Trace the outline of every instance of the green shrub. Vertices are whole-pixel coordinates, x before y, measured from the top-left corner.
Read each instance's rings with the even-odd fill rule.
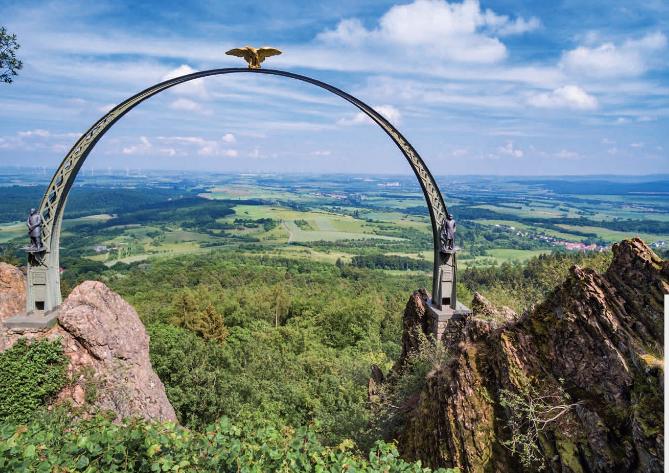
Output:
[[[211,296],[216,293],[203,286],[198,286],[193,289],[188,288],[182,289],[176,292],[173,299],[172,306],[174,309],[174,315],[171,321],[174,325],[185,328],[197,334],[207,340],[211,340],[223,342],[230,332],[225,325],[223,315],[221,315],[215,306],[215,298]]]
[[[369,472],[430,472],[418,463],[408,463],[399,458],[396,447],[379,441],[366,458],[359,457],[352,449],[350,442],[345,442],[336,447],[325,447],[317,439],[313,431],[306,429],[287,429],[262,428],[246,430],[232,424],[225,417],[202,432],[193,431],[167,423],[155,423],[142,420],[127,420],[115,425],[111,419],[101,416],[83,421],[76,421],[56,413],[27,425],[0,424],[0,472],[53,471],[155,472],[159,471],[188,472],[337,472],[346,471]],[[445,473],[457,470],[436,470]]]
[[[253,331],[235,326],[224,343],[204,340],[188,330],[164,324],[156,324],[148,327],[151,338],[151,359],[154,369],[165,385],[167,395],[182,423],[190,428],[202,428],[223,416],[229,417],[236,423],[258,426],[285,426],[314,425],[324,443],[335,445],[348,438],[357,439],[357,434],[366,427],[368,419],[366,382],[370,363],[370,358],[358,359],[354,353],[321,346],[316,330],[290,326],[268,331]]]
[[[416,259],[404,256],[379,254],[372,254],[370,255],[356,255],[352,257],[351,264],[356,267],[375,269],[400,270],[431,271],[433,266],[432,261]]]
[[[570,267],[575,264],[580,266],[594,269],[601,273],[607,270],[612,258],[612,251],[597,253],[565,253],[556,252],[535,257],[523,263],[517,262],[506,262],[498,266],[471,266],[460,272],[458,278],[460,283],[459,290],[462,285],[472,293],[476,291],[482,293],[494,304],[498,306],[507,305],[519,313],[527,309],[532,305],[540,302],[557,286],[562,284],[568,276]]]
[[[51,397],[61,390],[66,383],[66,373],[67,359],[63,353],[63,349],[59,339],[51,341],[47,340],[34,341],[29,344],[26,339],[20,338],[13,347],[0,354],[0,420],[6,420],[20,422],[26,422]]]
[[[540,392],[531,385],[526,385],[519,388],[518,393],[504,388],[500,390],[500,406],[506,410],[508,414],[505,424],[511,435],[510,439],[501,441],[502,445],[509,449],[513,455],[518,457],[523,466],[534,471],[541,471],[546,469],[546,460],[544,451],[541,445],[541,438],[546,436],[551,431],[558,431],[569,438],[576,438],[573,424],[567,414],[580,403],[569,403],[570,397],[564,390],[562,384],[564,380],[559,380],[559,385],[544,389],[545,392]]]
[[[219,418],[231,401],[225,388],[227,384],[224,369],[229,363],[220,344],[213,341],[204,340],[188,330],[164,324],[157,324],[147,327],[151,337],[150,352],[152,366],[166,387],[166,393],[180,420],[184,425],[191,427],[203,427]]]
[[[449,359],[448,352],[442,343],[436,343],[432,336],[428,337],[422,332],[417,329],[415,334],[418,338],[418,346],[414,351],[410,352],[399,369],[389,372],[386,381],[378,387],[377,397],[372,400],[373,417],[367,434],[369,439],[383,438],[387,439],[396,438],[397,434],[405,423],[406,405],[407,400],[419,393],[426,385],[430,372],[446,364]]]

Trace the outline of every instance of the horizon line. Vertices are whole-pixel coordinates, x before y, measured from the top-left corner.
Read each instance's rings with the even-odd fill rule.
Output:
[[[412,172],[379,174],[368,172],[284,171],[259,170],[255,171],[227,171],[155,168],[133,168],[93,167],[92,169],[101,173],[96,175],[85,174],[85,171],[91,171],[90,166],[86,169],[82,168],[78,177],[101,177],[110,172],[114,174],[131,172],[170,173],[190,173],[194,174],[209,173],[215,175],[273,175],[298,176],[302,175],[321,176],[348,176],[407,177],[413,176]],[[484,174],[478,173],[464,174],[460,173],[454,174],[433,174],[434,177],[446,178],[457,177],[474,177],[525,178],[535,178],[540,177],[563,178],[604,177],[656,177],[669,178],[669,173],[663,172],[654,173],[636,174],[629,173],[625,174],[610,173],[594,174]],[[18,165],[0,165],[0,172],[8,170],[38,170],[43,176],[45,171],[56,171],[58,167]],[[142,177],[138,174],[125,176],[128,177]]]

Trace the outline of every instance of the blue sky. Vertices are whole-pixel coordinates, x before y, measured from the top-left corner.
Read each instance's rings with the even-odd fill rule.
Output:
[[[411,2],[345,0],[313,2],[299,1],[109,1],[0,1],[1,23],[18,35],[24,67],[12,85],[0,85],[0,165],[55,167],[82,132],[114,105],[164,78],[197,70],[244,65],[223,52],[244,44],[277,46],[285,54],[267,60],[263,65],[310,75],[352,93],[390,118],[412,143],[435,174],[547,175],[552,174],[644,174],[669,172],[669,3],[659,0],[633,2],[564,0],[547,2],[418,0]],[[278,78],[243,74],[212,78],[178,86],[147,101],[113,126],[88,159],[88,169],[183,169],[244,172],[269,171],[307,172],[406,173],[411,169],[384,133],[361,117],[351,105],[312,86]]]

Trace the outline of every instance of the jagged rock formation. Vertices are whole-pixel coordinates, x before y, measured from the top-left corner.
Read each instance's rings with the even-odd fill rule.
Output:
[[[25,312],[26,302],[26,283],[24,274],[17,268],[6,263],[0,262],[0,320]]]
[[[69,361],[68,372],[73,382],[58,395],[56,402],[69,400],[76,406],[89,406],[116,412],[120,418],[134,416],[155,419],[176,421],[176,415],[166,396],[164,386],[153,370],[149,358],[149,338],[135,310],[122,298],[100,282],[86,281],[75,288],[59,309],[58,324],[49,330],[19,333],[8,330],[0,324],[0,352],[10,347],[21,337],[36,338],[60,338]],[[11,303],[3,307],[0,303],[0,313],[11,309]]]
[[[556,418],[534,430],[537,436],[533,443],[548,472],[663,472],[663,294],[669,293],[669,261],[662,261],[640,239],[625,240],[613,247],[614,259],[605,274],[574,266],[566,281],[529,313],[518,318],[507,309],[498,310],[478,294],[472,306],[474,314],[467,319],[451,320],[443,341],[452,353],[449,361],[429,374],[418,400],[411,408],[399,437],[399,449],[409,459],[420,459],[429,466],[458,466],[465,472],[500,472],[537,471],[542,462],[521,463],[519,454],[512,454],[505,442],[512,438],[512,421],[516,420],[515,432],[523,434],[533,433],[522,407],[507,400],[531,402],[545,414],[540,419]],[[418,292],[410,298],[405,315],[404,349],[411,350],[411,330],[422,329],[426,294]]]

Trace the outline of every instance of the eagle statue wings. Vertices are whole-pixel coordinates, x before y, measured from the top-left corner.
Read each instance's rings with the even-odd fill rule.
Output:
[[[270,47],[266,47],[254,48],[250,46],[244,46],[246,47],[232,49],[226,52],[226,55],[230,55],[244,58],[248,64],[249,69],[258,69],[262,66],[259,65],[268,57],[282,54],[280,50]]]

